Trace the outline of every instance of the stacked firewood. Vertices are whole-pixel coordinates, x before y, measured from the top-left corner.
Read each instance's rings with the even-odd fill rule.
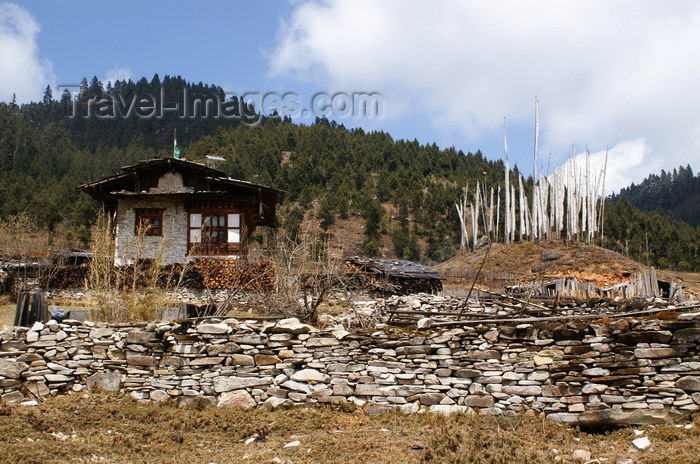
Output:
[[[41,273],[40,285],[44,288],[79,288],[84,286],[85,284],[88,273],[88,267],[83,265],[67,265],[51,269],[48,269]]]
[[[271,288],[274,284],[274,269],[271,262],[252,262],[244,260],[232,258],[203,258],[196,261],[193,265],[194,270],[201,276],[203,285],[211,289],[240,288],[248,290],[259,290],[265,288]]]
[[[406,280],[394,278],[388,280],[400,288],[400,290],[397,294],[402,295],[407,295],[417,293],[435,293],[439,292],[443,289],[442,282],[438,280],[422,279],[418,279]]]
[[[164,288],[179,286],[194,289],[201,289],[207,287],[211,289],[223,289],[236,288],[250,290],[268,289],[274,286],[275,275],[272,263],[267,261],[255,262],[232,258],[204,258],[196,260],[190,267],[178,264],[159,267],[156,273],[155,285]],[[33,269],[28,275],[40,277],[40,285],[45,288],[79,288],[84,286],[88,279],[89,267],[85,265],[64,265],[39,272]],[[134,275],[138,276],[137,287],[143,287],[154,284],[152,271],[149,267],[151,263],[143,262],[137,266],[129,265],[114,268],[110,276],[114,285],[128,287],[133,285]],[[10,271],[2,273],[1,285],[11,286],[14,274]]]

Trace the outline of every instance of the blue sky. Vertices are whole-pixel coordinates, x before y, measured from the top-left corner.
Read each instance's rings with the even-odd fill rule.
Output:
[[[179,1],[63,2],[40,0],[0,4],[0,100],[8,101],[15,92],[20,103],[40,99],[46,85],[67,84],[97,75],[102,80],[179,75],[190,81],[215,84],[234,92],[296,92],[305,106],[316,92],[377,92],[383,96],[382,117],[335,117],[346,126],[385,130],[394,136],[469,151],[480,149],[490,159],[503,157],[503,117],[507,117],[509,156],[525,173],[532,170],[535,95],[540,101],[539,169],[546,169],[551,151],[551,167],[563,163],[575,148],[581,154],[588,146],[593,154],[593,167],[601,164],[606,146],[610,146],[608,190],[617,189],[657,171],[689,163],[697,170],[699,152],[700,116],[700,3],[688,1],[525,1],[461,2],[300,0],[183,2]]]

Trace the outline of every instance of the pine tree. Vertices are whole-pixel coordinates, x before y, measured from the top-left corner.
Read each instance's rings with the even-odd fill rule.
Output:
[[[46,89],[44,93],[43,100],[42,100],[44,105],[49,105],[53,102],[52,91],[50,85],[47,85]]]

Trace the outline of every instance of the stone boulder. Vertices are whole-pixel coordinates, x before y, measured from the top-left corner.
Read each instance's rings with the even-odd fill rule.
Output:
[[[548,419],[559,422],[584,426],[589,427],[593,427],[613,425],[634,425],[657,424],[669,422],[686,414],[680,411],[666,408],[664,409],[635,409],[631,410],[617,409],[604,409],[592,411],[587,411],[579,414],[565,413],[552,413],[546,416]]]
[[[229,354],[238,353],[242,351],[239,345],[233,342],[227,342],[229,343],[217,344],[209,345],[206,350],[208,355],[213,356],[217,356],[223,354]]]
[[[263,403],[263,407],[269,409],[274,409],[283,406],[287,406],[293,404],[289,399],[271,396]]]
[[[698,392],[700,391],[700,376],[684,376],[677,380],[675,386],[685,391]]]
[[[673,335],[671,332],[658,330],[656,331],[645,331],[629,332],[619,335],[618,340],[627,345],[636,345],[639,343],[657,343],[666,344],[672,339]]]
[[[437,393],[425,393],[420,396],[420,404],[428,406],[437,405],[446,396],[442,393],[435,392]]]
[[[562,257],[562,253],[556,252],[557,251],[546,250],[548,251],[543,251],[540,256],[541,261],[544,262],[553,261],[558,259]]]
[[[281,320],[270,329],[274,333],[287,333],[296,335],[310,333],[318,330],[313,327],[307,324],[302,323],[296,318],[289,318]]]
[[[232,391],[221,393],[217,406],[221,407],[235,407],[245,409],[250,409],[256,407],[256,401],[249,393],[244,390],[236,390]]]
[[[317,370],[313,369],[303,369],[296,372],[291,375],[291,379],[295,381],[302,382],[310,382],[325,383],[331,380],[329,376]]]
[[[170,396],[166,391],[162,390],[158,389],[160,390],[154,390],[150,392],[150,397],[151,401],[153,401],[158,404],[162,403],[162,402],[170,400]]]
[[[227,377],[221,376],[213,379],[214,390],[218,393],[227,392],[233,390],[239,390],[247,388],[269,385],[273,383],[273,377]]]
[[[30,367],[26,363],[17,361],[13,361],[5,360],[0,359],[0,376],[11,379],[19,379],[22,373]]]
[[[222,323],[201,323],[196,329],[198,333],[202,334],[217,335],[221,335],[228,334],[232,329],[228,324]]]
[[[700,327],[691,327],[693,328],[688,328],[677,330],[673,336],[672,344],[678,344],[697,343],[700,339]]]
[[[89,390],[100,389],[104,391],[119,391],[121,384],[121,377],[120,372],[112,371],[110,372],[98,372],[86,378],[86,383]]]

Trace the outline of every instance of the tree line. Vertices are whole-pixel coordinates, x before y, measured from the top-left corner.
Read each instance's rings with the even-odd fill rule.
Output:
[[[380,236],[389,236],[394,256],[416,260],[437,261],[449,258],[459,251],[460,225],[454,205],[466,184],[475,185],[477,180],[490,188],[503,183],[505,165],[501,160],[487,160],[481,152],[465,153],[452,147],[441,149],[435,144],[421,144],[416,140],[395,140],[387,132],[348,128],[321,117],[309,125],[293,123],[290,119],[256,113],[255,108],[241,105],[242,116],[238,119],[207,118],[183,119],[173,112],[152,119],[85,117],[98,100],[108,106],[116,97],[128,102],[129,95],[150,93],[160,100],[161,88],[169,104],[187,87],[189,96],[214,95],[224,99],[223,91],[217,86],[188,83],[179,77],[155,77],[151,80],[123,81],[104,87],[97,78],[84,79],[76,96],[63,92],[57,101],[49,87],[42,101],[28,104],[0,103],[0,220],[24,210],[49,230],[56,229],[87,244],[98,206],[90,198],[77,192],[75,186],[117,172],[120,166],[150,158],[172,155],[172,136],[176,129],[183,156],[193,161],[214,153],[227,159],[217,167],[233,177],[274,186],[283,190],[280,200],[280,224],[292,233],[298,232],[301,222],[315,215],[323,227],[330,227],[337,219],[355,215],[363,219],[366,234],[365,253],[378,254]],[[664,208],[645,212],[634,206],[632,200],[619,199],[605,208],[605,246],[660,267],[700,271],[700,230],[671,216]],[[523,188],[528,195],[532,192],[532,178],[525,179]],[[689,168],[683,168],[683,179],[687,178]],[[319,205],[313,212],[308,205]],[[520,175],[515,165],[514,176]]]
[[[651,174],[638,185],[633,184],[620,190],[618,194],[612,196],[615,201],[625,197],[632,206],[648,211],[653,211],[659,208],[669,213],[674,217],[687,223],[696,228],[700,223],[700,175],[694,175],[690,164],[674,168],[672,173],[662,170],[660,174]]]

